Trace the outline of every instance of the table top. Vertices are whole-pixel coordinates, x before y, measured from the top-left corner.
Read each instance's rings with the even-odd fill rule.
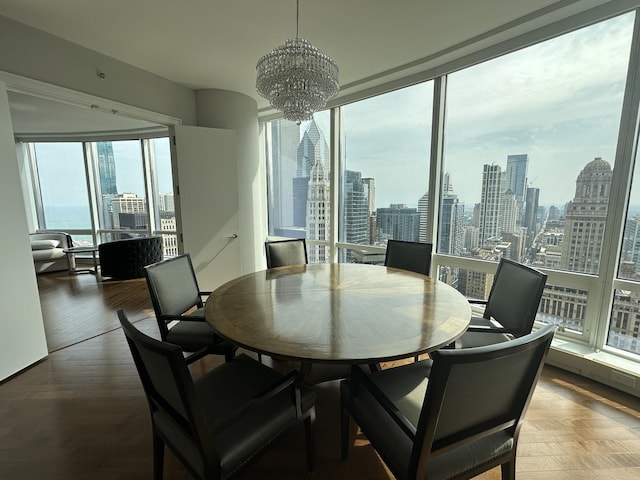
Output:
[[[451,286],[426,276],[389,267],[358,264],[313,264],[273,268],[242,276],[230,281],[216,289],[206,302],[206,319],[222,336],[245,348],[258,352],[304,362],[355,364],[395,360],[434,350],[450,343],[464,333],[470,321],[471,310],[466,298]]]

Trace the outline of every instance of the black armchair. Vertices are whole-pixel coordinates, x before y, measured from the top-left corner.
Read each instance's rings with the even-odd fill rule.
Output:
[[[212,292],[200,291],[190,255],[184,254],[144,267],[144,273],[158,324],[162,340],[182,347],[184,351],[192,353],[187,358],[188,363],[197,360],[207,354],[224,354],[227,361],[233,358],[236,347],[218,335],[210,325],[205,322],[203,298]]]
[[[503,480],[514,479],[517,445],[521,426],[556,327],[549,325],[535,332],[511,341],[478,348],[440,350],[432,354],[433,360],[427,360],[368,374],[356,366],[350,379],[341,382],[341,419],[342,457],[347,459],[349,443],[350,418],[354,419],[396,478],[402,480],[468,479],[501,465]]]
[[[291,265],[308,264],[308,259],[305,239],[287,239],[289,240],[266,241],[265,245],[267,268],[272,268]]]
[[[499,263],[487,301],[470,300],[471,303],[484,304],[485,306],[482,316],[473,316],[468,329],[455,343],[455,348],[468,348],[502,342],[525,335],[531,332],[546,283],[547,275],[534,268],[503,258]]]
[[[124,311],[120,310],[118,314],[147,398],[151,415],[153,438],[153,458],[154,478],[162,479],[165,445],[170,448],[194,477],[201,480],[224,479],[232,477],[260,454],[281,434],[304,420],[306,429],[307,463],[309,471],[313,471],[315,459],[315,393],[311,390],[298,384],[295,372],[285,376],[243,354],[207,373],[196,381],[192,380],[180,347],[150,338],[135,328],[128,320]]]
[[[388,240],[384,265],[426,275],[430,274],[432,248],[432,244],[426,243],[412,242],[396,240]]]

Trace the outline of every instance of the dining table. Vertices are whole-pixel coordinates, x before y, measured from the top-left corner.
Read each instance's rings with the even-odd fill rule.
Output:
[[[468,300],[452,286],[431,277],[391,267],[349,263],[324,263],[277,267],[240,276],[216,288],[206,301],[205,312],[206,320],[223,337],[243,348],[273,357],[301,362],[304,367],[313,364],[373,364],[416,356],[449,345],[465,332],[471,317],[471,309]]]

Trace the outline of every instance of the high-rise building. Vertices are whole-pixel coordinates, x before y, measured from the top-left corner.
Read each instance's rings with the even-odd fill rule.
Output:
[[[429,243],[427,232],[428,220],[429,208],[428,191],[423,195],[422,195],[418,201],[419,225],[419,241],[425,243]]]
[[[635,278],[635,274],[639,271],[640,263],[640,217],[635,216],[626,220],[622,245],[621,256],[621,261],[630,263],[626,267],[626,275],[623,275],[621,265],[621,271],[620,275],[624,278],[631,279]]]
[[[269,178],[271,194],[269,200],[269,208],[270,216],[269,221],[270,235],[275,235],[276,230],[293,225],[293,206],[294,196],[293,192],[294,184],[291,180],[296,177],[297,161],[297,150],[300,140],[300,127],[294,122],[281,121],[277,122],[270,122],[271,127],[270,131],[271,135],[271,149],[268,160],[271,164],[271,178]]]
[[[111,199],[110,208],[113,228],[117,229],[122,228],[139,228],[135,226],[140,225],[142,221],[141,219],[144,218],[144,223],[140,228],[146,228],[146,212],[145,199],[132,193],[123,193]],[[122,214],[139,214],[135,216],[126,216]]]
[[[518,225],[522,224],[525,209],[527,181],[528,160],[528,154],[513,154],[507,156],[506,178],[505,185],[505,190],[511,190],[515,197],[518,208],[518,216],[516,220]]]
[[[318,157],[309,173],[308,192],[306,206],[306,239],[328,241],[330,233],[330,187],[327,169],[322,158]],[[329,261],[328,252],[328,246],[324,245],[319,245],[307,244],[308,254],[308,259],[310,263],[324,263]]]
[[[437,252],[445,254],[458,255],[462,253],[464,245],[464,204],[460,203],[458,197],[454,192],[449,173],[445,173],[443,181],[443,188],[440,212],[439,238]]]
[[[494,238],[498,238],[501,232],[502,223],[501,210],[502,197],[504,192],[504,174],[500,166],[484,164],[483,169],[481,197],[479,215],[479,240],[481,247],[488,240]]]
[[[504,233],[511,233],[516,232],[516,228],[519,208],[517,199],[512,190],[509,189],[503,193],[501,200],[500,211],[500,226],[499,230],[501,235]]]
[[[419,235],[419,214],[416,208],[410,208],[403,204],[392,204],[387,208],[377,208],[377,223],[379,238],[381,242],[385,242],[390,239],[417,242]]]
[[[538,188],[529,187],[526,194],[525,211],[523,219],[523,226],[527,228],[527,234],[526,245],[530,247],[533,243],[539,229],[538,214],[540,189]]]
[[[577,179],[574,200],[568,203],[565,218],[561,265],[565,269],[576,272],[597,274],[599,268],[600,256],[604,235],[613,172],[610,164],[601,158],[597,157],[584,167]]]
[[[345,174],[343,198],[343,206],[344,210],[341,219],[341,236],[345,242],[356,244],[369,244],[369,208],[365,185],[363,184],[360,172],[346,170]],[[350,263],[350,250],[347,250],[345,261]]]
[[[98,160],[98,168],[101,191],[102,195],[117,195],[118,193],[116,179],[116,168],[115,159],[113,151],[113,146],[111,141],[105,142],[97,142],[96,144]]]
[[[297,227],[304,227],[306,224],[306,212],[308,188],[307,188],[312,169],[316,164],[318,159],[322,161],[323,167],[327,174],[327,179],[329,174],[329,148],[324,135],[317,125],[313,118],[309,124],[297,148],[296,155],[296,175],[293,181],[293,225]]]
[[[377,228],[375,200],[376,202],[375,191],[375,179],[370,177],[361,179],[365,189],[365,194],[367,198],[368,212],[368,244],[374,245],[377,240],[376,234]]]

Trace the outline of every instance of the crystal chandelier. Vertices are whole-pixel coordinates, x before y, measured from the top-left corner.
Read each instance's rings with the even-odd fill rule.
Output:
[[[313,113],[324,108],[328,100],[336,96],[339,90],[338,77],[338,66],[334,61],[305,39],[298,37],[299,9],[299,0],[297,0],[296,13],[296,38],[287,40],[283,44],[259,59],[256,66],[257,77],[256,84],[257,92],[269,101],[271,106],[284,113],[284,118],[297,123],[311,119]]]

